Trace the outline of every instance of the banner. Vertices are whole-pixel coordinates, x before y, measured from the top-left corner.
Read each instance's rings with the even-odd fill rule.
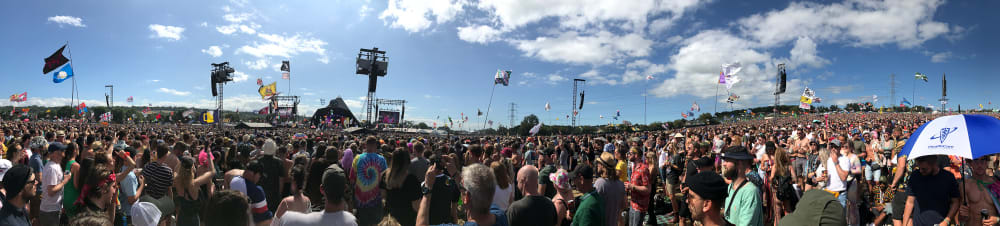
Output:
[[[71,66],[72,65],[66,65],[59,70],[53,74],[53,82],[56,83],[60,83],[67,79],[72,77],[73,76],[73,72]]]
[[[510,70],[498,70],[495,76],[495,83],[493,84],[501,84],[504,86],[508,86],[511,72]]]

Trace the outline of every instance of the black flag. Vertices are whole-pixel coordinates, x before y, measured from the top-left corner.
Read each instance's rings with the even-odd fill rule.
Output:
[[[947,87],[946,82],[947,84],[946,78],[946,74],[943,74],[942,79],[942,97],[947,96]]]
[[[288,61],[282,61],[282,64],[280,69],[281,71],[290,72],[290,62]]]
[[[70,60],[63,56],[62,51],[65,49],[66,45],[64,45],[49,57],[44,59],[45,60],[45,64],[43,68],[43,74],[47,74],[52,71],[65,64]]]
[[[582,109],[584,102],[584,91],[581,91],[580,96],[580,101],[579,108],[577,109]]]

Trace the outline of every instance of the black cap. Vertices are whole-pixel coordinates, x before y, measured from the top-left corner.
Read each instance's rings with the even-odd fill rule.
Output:
[[[6,190],[7,198],[14,197],[21,192],[26,184],[29,177],[31,173],[31,169],[27,165],[19,164],[7,170],[3,177],[2,184]]]
[[[338,201],[344,198],[345,191],[347,186],[347,179],[344,170],[337,165],[333,164],[328,166],[324,172],[322,178],[322,184],[323,190],[326,195],[328,199]]]
[[[724,199],[728,196],[727,189],[727,185],[721,176],[713,172],[705,171],[696,174],[690,178],[687,179],[687,184],[691,191],[699,195],[702,199],[711,200],[719,200]]]
[[[742,146],[731,146],[733,147],[728,147],[722,155],[721,157],[724,159],[739,160],[752,160],[755,158],[748,152],[747,152],[746,148]]]
[[[573,171],[570,175],[571,178],[576,178],[579,176],[581,176],[586,179],[593,179],[594,177],[594,173],[593,169],[589,165],[583,164],[579,164]]]

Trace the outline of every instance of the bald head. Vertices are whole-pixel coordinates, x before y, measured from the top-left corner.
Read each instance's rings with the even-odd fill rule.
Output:
[[[538,169],[531,165],[526,165],[519,170],[517,174],[517,184],[520,189],[524,194],[524,196],[538,195],[537,189],[538,185]]]

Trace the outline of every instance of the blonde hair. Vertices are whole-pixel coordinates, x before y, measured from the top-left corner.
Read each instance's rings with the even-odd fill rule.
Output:
[[[502,189],[506,189],[511,185],[509,172],[506,165],[496,161],[490,164],[490,168],[491,167],[494,173],[497,182],[497,186],[498,186]]]

